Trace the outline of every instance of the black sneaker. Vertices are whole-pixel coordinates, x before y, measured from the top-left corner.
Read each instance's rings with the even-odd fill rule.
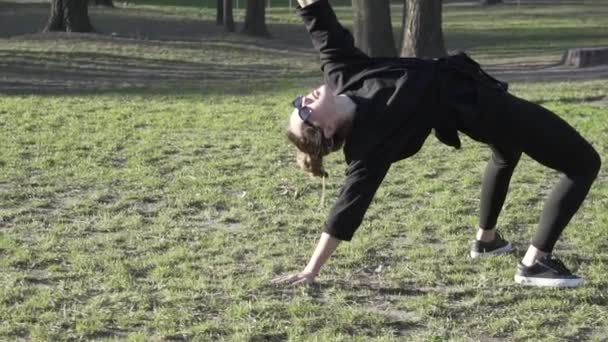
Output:
[[[503,239],[501,235],[496,231],[495,239],[489,242],[485,242],[477,240],[473,241],[470,253],[470,258],[475,259],[481,257],[493,255],[497,255],[510,252],[514,250],[514,248],[510,242]]]
[[[524,285],[544,287],[576,287],[583,284],[584,280],[580,277],[571,273],[565,266],[562,261],[550,255],[549,255],[536,261],[534,265],[528,267],[519,262],[515,276],[515,282]]]

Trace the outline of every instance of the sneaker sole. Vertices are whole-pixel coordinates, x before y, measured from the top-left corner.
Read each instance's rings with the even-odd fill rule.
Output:
[[[508,253],[514,250],[514,248],[510,242],[508,244],[503,247],[500,248],[489,252],[480,252],[470,251],[470,257],[471,259],[475,259],[483,257],[493,256]]]
[[[515,275],[514,279],[516,283],[527,286],[548,287],[576,287],[580,286],[584,284],[584,280],[582,278],[574,279],[556,279],[542,278],[526,277],[518,275]]]

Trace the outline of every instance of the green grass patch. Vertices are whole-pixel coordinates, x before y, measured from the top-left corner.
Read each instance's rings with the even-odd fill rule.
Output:
[[[602,172],[580,214],[571,223],[556,251],[588,281],[587,287],[566,291],[526,289],[513,285],[512,278],[518,254],[475,263],[466,258],[468,243],[474,231],[481,174],[489,151],[466,139],[462,151],[449,153],[431,138],[420,154],[394,166],[353,242],[343,245],[321,275],[319,286],[306,289],[279,289],[266,284],[273,275],[302,268],[311,251],[328,208],[319,208],[320,184],[303,176],[294,166],[292,151],[282,136],[288,99],[300,88],[289,86],[269,93],[245,96],[197,95],[175,96],[148,95],[20,96],[2,97],[0,204],[2,286],[0,311],[2,335],[10,339],[17,337],[49,339],[147,336],[165,339],[214,338],[246,339],[269,338],[367,339],[371,337],[397,341],[402,334],[411,338],[498,337],[542,338],[587,337],[606,331],[605,277],[608,258],[605,241],[607,180]],[[500,221],[501,230],[523,251],[532,234],[546,193],[557,175],[524,158],[514,177],[512,190]],[[606,108],[562,100],[594,94],[605,82],[578,84],[538,85],[516,86],[515,91],[544,103],[578,128],[606,156]],[[331,158],[328,198],[335,198],[341,179],[342,161],[338,155]]]
[[[565,232],[555,251],[587,281],[587,286],[572,290],[547,290],[516,287],[512,280],[516,265],[533,233],[545,198],[558,175],[524,156],[512,180],[512,188],[499,223],[501,231],[520,249],[516,254],[472,263],[466,256],[476,223],[481,176],[490,151],[464,137],[462,150],[451,151],[430,137],[422,151],[414,157],[394,165],[352,243],[343,243],[322,272],[318,285],[302,288],[278,288],[267,285],[274,276],[302,268],[311,254],[327,212],[341,185],[344,166],[341,154],[332,155],[326,163],[330,173],[325,207],[319,207],[321,183],[305,176],[295,166],[293,149],[283,135],[290,99],[320,82],[316,55],[301,49],[306,39],[283,40],[293,30],[279,32],[273,41],[216,33],[198,41],[165,42],[97,36],[20,36],[0,40],[2,87],[13,89],[0,97],[0,340],[230,340],[239,341],[286,340],[352,341],[453,340],[605,340],[608,336],[607,282],[608,256],[606,239],[608,179],[603,168],[584,205]],[[549,17],[526,16],[510,5],[492,9],[448,7],[445,33],[469,37],[480,45],[474,51],[486,61],[532,59],[538,55],[555,56],[556,49],[541,42],[562,35],[567,42],[593,42],[606,19],[598,15],[576,33],[569,14],[586,9],[587,2]],[[606,79],[577,82],[515,83],[512,92],[551,108],[580,131],[605,158],[608,153],[608,105],[605,97]],[[288,30],[296,19],[273,19],[287,13],[271,9],[271,24]],[[160,12],[125,7],[120,13],[134,16],[162,16]],[[510,31],[522,38],[489,44],[483,34],[507,37]],[[519,45],[528,47],[508,58],[500,54]],[[527,8],[540,13],[544,6]],[[485,28],[466,30],[468,24]]]

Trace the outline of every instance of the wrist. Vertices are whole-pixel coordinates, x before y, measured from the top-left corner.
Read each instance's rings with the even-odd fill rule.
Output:
[[[303,271],[306,273],[312,274],[316,276],[320,275],[319,274],[320,269],[315,267],[307,266]]]

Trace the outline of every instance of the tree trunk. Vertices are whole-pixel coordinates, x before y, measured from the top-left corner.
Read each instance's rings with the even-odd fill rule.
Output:
[[[95,5],[102,6],[110,7],[114,7],[113,0],[94,0]]]
[[[402,46],[401,55],[405,57],[418,57],[422,58],[439,57],[447,55],[444,43],[442,28],[442,0],[405,0],[405,21]]]
[[[247,4],[245,21],[244,25],[243,32],[244,33],[256,36],[269,37],[270,35],[267,29],[265,21],[265,4],[266,0],[247,0]]]
[[[224,24],[224,14],[223,1],[225,0],[216,0],[216,25],[218,25],[219,26]]]
[[[233,0],[223,0],[223,5],[224,13],[223,17],[224,21],[224,26],[227,32],[234,32],[235,30],[235,26],[233,16]]]
[[[404,46],[403,47],[404,42],[404,38],[406,26],[407,10],[407,2],[408,1],[404,0],[403,3],[402,19],[401,26],[401,38],[400,36],[401,45],[399,48],[400,51],[402,51]]]
[[[52,31],[79,32],[92,32],[93,28],[90,22],[88,14],[88,0],[52,0],[51,13],[47,24],[44,30],[45,32]]]
[[[391,21],[390,6],[389,0],[352,0],[354,23],[354,31],[355,43],[357,47],[371,57],[393,57],[397,55]]]
[[[481,0],[479,1],[481,5],[491,5],[503,3],[503,1],[501,0]]]

